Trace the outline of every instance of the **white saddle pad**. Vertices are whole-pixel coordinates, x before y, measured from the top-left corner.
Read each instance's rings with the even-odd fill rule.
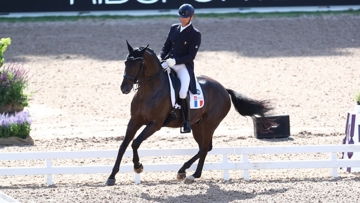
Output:
[[[203,107],[204,105],[204,98],[202,89],[196,78],[196,90],[197,90],[196,94],[192,94],[192,93],[193,92],[189,91],[190,98],[189,101],[190,105],[190,109],[198,109]],[[170,86],[171,102],[173,107],[177,109],[181,109],[181,107],[180,105],[176,103],[175,91],[170,78],[169,73],[168,74],[169,82]]]

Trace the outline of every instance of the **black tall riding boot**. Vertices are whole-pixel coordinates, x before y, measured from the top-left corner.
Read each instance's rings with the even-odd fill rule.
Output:
[[[189,100],[187,96],[187,99],[180,99],[181,103],[181,106],[183,118],[183,129],[180,129],[180,132],[183,133],[190,133],[191,131],[190,122],[190,111]]]

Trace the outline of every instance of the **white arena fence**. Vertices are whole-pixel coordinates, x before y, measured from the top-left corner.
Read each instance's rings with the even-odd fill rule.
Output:
[[[265,146],[247,147],[225,148],[215,148],[207,155],[222,155],[221,162],[205,162],[203,170],[218,170],[222,171],[222,176],[224,180],[229,180],[229,170],[241,170],[241,177],[249,181],[249,170],[260,169],[291,169],[314,168],[329,168],[329,176],[338,177],[338,168],[356,167],[360,167],[360,159],[338,159],[337,155],[342,152],[346,153],[351,152],[355,153],[360,152],[360,145],[311,145],[309,146]],[[0,160],[30,160],[45,159],[45,167],[0,167],[0,175],[45,175],[47,185],[53,185],[52,175],[57,174],[79,174],[110,173],[114,165],[61,166],[52,166],[52,159],[100,158],[113,158],[115,162],[118,150],[104,150],[102,151],[65,151],[43,152],[30,152],[0,153]],[[290,160],[268,161],[249,161],[248,156],[254,154],[295,154],[297,153],[329,153],[329,158],[324,160]],[[182,156],[186,155],[193,156],[198,152],[198,149],[192,148],[186,148],[182,149],[143,149],[139,150],[139,158],[147,156]],[[178,171],[184,163],[168,163],[164,164],[145,164],[144,172]],[[127,172],[133,172],[133,163],[129,164],[122,164],[120,168],[120,173]],[[229,161],[228,155],[241,155],[241,162],[236,162]],[[132,150],[128,149],[124,154],[124,158],[128,157],[132,157]],[[134,180],[136,184],[140,183],[140,174],[134,174]],[[195,162],[189,170],[195,170],[197,165]]]

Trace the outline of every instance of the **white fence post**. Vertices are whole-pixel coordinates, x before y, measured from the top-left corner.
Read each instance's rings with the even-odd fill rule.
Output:
[[[225,181],[228,181],[230,179],[229,170],[222,170],[222,176]],[[222,156],[222,164],[227,165],[228,163],[228,156],[229,155],[225,154],[223,155]]]
[[[243,169],[245,170],[242,170],[241,174],[245,181],[249,181],[249,170],[247,169]],[[248,155],[246,154],[242,154],[241,156],[242,162],[241,160],[241,164],[247,165],[249,164]]]
[[[136,184],[140,184],[141,182],[141,178],[140,174],[136,173],[134,175],[134,181]]]
[[[52,167],[52,160],[50,158],[46,158],[48,159],[45,159],[46,167],[47,170],[50,170]],[[46,184],[49,186],[53,184],[52,178],[52,174],[47,174],[46,177]]]
[[[331,170],[331,168],[329,169],[330,175],[331,176],[334,178],[338,177],[338,168],[336,167],[332,168]],[[330,152],[330,159],[332,162],[336,162],[337,160],[337,154],[336,152],[332,152],[331,154]]]

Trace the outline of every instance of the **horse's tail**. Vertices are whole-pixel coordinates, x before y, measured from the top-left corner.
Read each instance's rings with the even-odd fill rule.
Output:
[[[230,94],[232,102],[237,112],[243,116],[249,116],[253,118],[253,119],[257,116],[261,117],[262,124],[263,124],[259,130],[264,132],[269,130],[270,127],[277,124],[273,121],[273,120],[266,117],[265,118],[265,114],[272,110],[273,110],[273,108],[268,100],[257,100],[249,98],[235,91],[230,89],[226,89],[229,94]]]

